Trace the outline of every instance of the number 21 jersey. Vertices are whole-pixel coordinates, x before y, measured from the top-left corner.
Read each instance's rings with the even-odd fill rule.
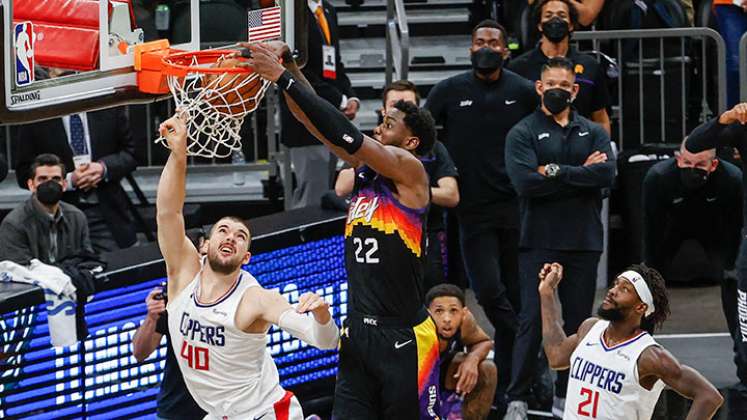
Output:
[[[423,305],[422,279],[426,237],[424,233],[428,207],[417,209],[409,208],[400,203],[395,196],[396,188],[392,181],[378,174],[366,165],[355,171],[355,183],[345,227],[345,256],[348,275],[351,309],[362,314],[406,319],[413,319]]]
[[[638,371],[638,360],[642,352],[649,347],[658,345],[650,334],[642,332],[636,336],[609,348],[604,341],[603,334],[610,322],[601,320],[596,322],[586,335],[579,343],[571,357],[564,419],[616,419],[635,420],[650,419],[661,392],[666,385],[659,379],[649,391],[640,385]]]

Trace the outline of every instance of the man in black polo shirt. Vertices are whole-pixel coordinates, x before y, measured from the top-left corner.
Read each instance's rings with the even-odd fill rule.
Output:
[[[609,133],[611,132],[610,121],[606,108],[609,100],[604,71],[596,59],[586,54],[581,53],[572,48],[569,42],[573,28],[578,24],[578,13],[576,7],[568,0],[542,0],[535,11],[535,21],[541,34],[541,39],[535,48],[510,61],[508,68],[533,82],[539,79],[543,65],[547,63],[549,57],[561,56],[566,57],[573,62],[579,91],[573,103],[574,107],[579,114],[601,125]]]
[[[439,82],[430,92],[426,105],[438,123],[442,124],[445,132],[441,138],[459,171],[459,186],[460,202],[456,210],[460,231],[460,243],[465,267],[470,284],[489,319],[495,328],[495,361],[500,373],[496,393],[499,410],[505,407],[504,396],[511,367],[511,355],[517,322],[516,315],[518,304],[518,203],[506,171],[504,160],[505,137],[509,130],[536,107],[537,99],[532,84],[517,74],[502,68],[503,61],[508,55],[505,29],[493,20],[480,22],[473,30],[471,52],[473,70]]]
[[[615,161],[608,134],[598,125],[579,115],[569,107],[579,88],[574,79],[573,65],[567,58],[555,57],[549,60],[536,84],[537,92],[542,98],[542,106],[511,129],[506,141],[506,168],[520,199],[521,235],[520,244],[521,308],[508,396],[511,401],[506,419],[526,419],[528,393],[536,363],[541,339],[541,323],[537,274],[546,262],[558,262],[564,266],[570,283],[560,286],[559,292],[566,334],[573,334],[592,311],[599,257],[603,249],[603,230],[601,218],[602,189],[612,187],[615,173]],[[552,414],[562,417],[567,384],[567,371],[558,372]]]
[[[150,356],[160,343],[163,336],[167,337],[166,347],[167,351],[160,391],[157,397],[157,420],[178,420],[204,417],[206,413],[198,406],[187,389],[172,347],[169,343],[168,318],[164,296],[165,290],[159,287],[150,292],[146,298],[147,316],[132,338],[133,354],[138,362],[142,362]]]

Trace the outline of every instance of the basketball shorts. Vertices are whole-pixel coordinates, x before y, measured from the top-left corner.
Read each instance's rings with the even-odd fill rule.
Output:
[[[351,313],[344,322],[341,331],[338,374],[337,378],[333,411],[333,419],[339,420],[380,419],[439,419],[439,352],[435,324],[424,308],[414,322],[403,322],[399,320]]]

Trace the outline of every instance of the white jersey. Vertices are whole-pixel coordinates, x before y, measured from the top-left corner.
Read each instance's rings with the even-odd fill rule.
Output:
[[[208,417],[222,419],[252,419],[273,411],[273,405],[285,397],[285,391],[280,387],[278,371],[267,348],[267,334],[247,334],[236,327],[235,318],[239,303],[246,289],[260,286],[252,275],[242,270],[235,282],[223,296],[210,305],[198,302],[200,279],[199,272],[192,281],[167,307],[171,342],[187,387],[199,406],[209,413]]]
[[[639,357],[646,348],[658,345],[648,333],[644,332],[622,343],[609,347],[604,343],[603,336],[609,322],[599,320],[580,341],[572,355],[563,419],[623,419],[627,420],[650,419],[661,392],[666,385],[659,379],[649,391],[640,385],[637,365]]]

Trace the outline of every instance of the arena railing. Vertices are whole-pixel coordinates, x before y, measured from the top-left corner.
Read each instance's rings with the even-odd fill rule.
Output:
[[[679,143],[690,130],[716,112],[724,112],[726,105],[726,92],[725,43],[717,32],[709,28],[677,28],[669,29],[594,31],[574,33],[572,40],[580,49],[597,55],[598,60],[606,66],[608,78],[612,80],[611,86],[611,98],[613,130],[612,136],[622,149],[627,140],[628,145],[652,143]]]
[[[410,45],[409,30],[406,12],[403,0],[387,0],[386,42],[386,66],[385,81],[386,85],[390,84],[393,80],[393,75],[396,71],[397,79],[404,80],[408,79],[409,65],[409,53]]]

